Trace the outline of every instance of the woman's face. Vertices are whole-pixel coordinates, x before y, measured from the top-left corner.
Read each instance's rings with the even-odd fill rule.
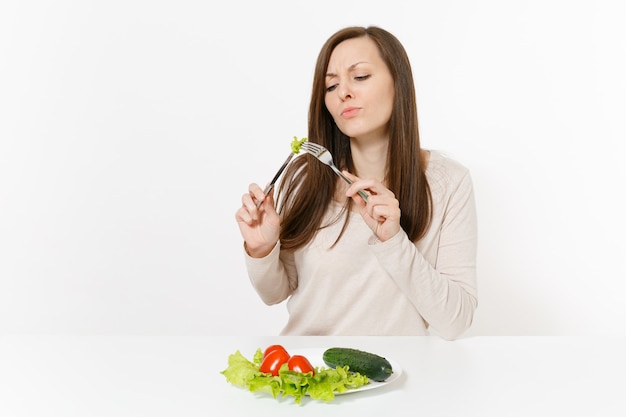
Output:
[[[394,95],[394,83],[391,75],[386,65],[382,59],[375,43],[369,37],[360,37],[346,40],[337,45],[331,55],[327,69],[326,84],[325,104],[339,129],[346,135],[352,138],[368,138],[373,139],[388,138],[388,125],[393,107]]]

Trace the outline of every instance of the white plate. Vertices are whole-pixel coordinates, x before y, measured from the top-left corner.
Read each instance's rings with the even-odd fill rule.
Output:
[[[392,367],[393,373],[384,381],[380,382],[374,381],[370,379],[370,383],[357,388],[348,390],[342,393],[335,393],[335,395],[341,395],[364,391],[383,387],[399,379],[402,374],[402,368],[392,358],[384,357],[388,360]],[[301,355],[306,357],[314,367],[320,367],[330,368],[323,362],[323,354],[326,349],[314,348],[308,348],[306,349],[289,349],[288,351],[290,355]]]

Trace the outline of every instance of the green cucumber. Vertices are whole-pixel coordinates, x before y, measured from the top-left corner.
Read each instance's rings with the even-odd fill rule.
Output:
[[[383,357],[376,354],[352,348],[332,347],[324,351],[323,356],[323,360],[326,365],[332,368],[348,366],[350,371],[359,373],[366,376],[373,381],[381,382],[386,380],[393,372],[392,366],[388,360]]]

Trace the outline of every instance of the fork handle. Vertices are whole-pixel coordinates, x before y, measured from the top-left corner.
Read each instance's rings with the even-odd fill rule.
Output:
[[[264,194],[266,197],[273,188],[277,180],[287,166],[291,160],[293,158],[294,154],[292,151],[289,155],[270,182],[266,187],[264,190]],[[257,209],[262,204],[262,200],[256,203]]]
[[[338,175],[345,180],[348,184],[352,184],[353,182],[346,176],[336,167],[333,164],[331,167],[335,172]],[[368,201],[368,195],[365,191],[361,190],[358,190],[358,194],[362,197],[364,201]]]

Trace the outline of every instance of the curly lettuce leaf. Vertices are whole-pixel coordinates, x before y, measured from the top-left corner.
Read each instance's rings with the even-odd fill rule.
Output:
[[[311,398],[321,400],[328,402],[334,399],[336,393],[341,393],[369,384],[369,379],[364,375],[354,372],[349,372],[348,367],[329,368],[323,368],[313,376],[309,382],[307,392]]]
[[[255,377],[262,374],[259,370],[259,365],[250,361],[241,354],[239,350],[228,356],[228,366],[225,370],[221,372],[231,384],[242,386],[246,386],[248,381],[252,380]]]
[[[291,143],[291,149],[293,154],[299,154],[301,146],[304,142],[308,140],[307,138],[298,139],[298,137],[294,135],[294,139]]]

